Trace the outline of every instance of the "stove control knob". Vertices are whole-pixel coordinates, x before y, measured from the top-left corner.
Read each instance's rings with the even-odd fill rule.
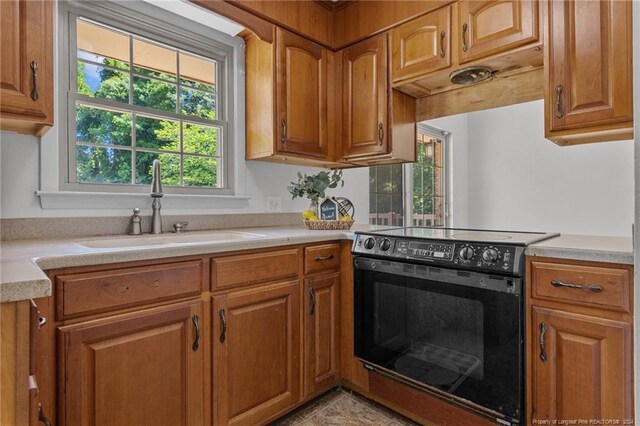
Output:
[[[375,245],[375,241],[372,237],[368,237],[364,242],[364,245],[365,249],[369,250],[373,249]]]
[[[499,258],[499,254],[497,250],[492,248],[487,248],[489,249],[485,249],[482,255],[483,260],[488,263],[495,263],[498,259]]]
[[[463,260],[468,261],[472,259],[475,254],[475,252],[473,248],[469,246],[467,246],[462,248],[459,252],[459,257]]]
[[[391,246],[391,242],[390,240],[385,238],[386,239],[381,240],[379,244],[380,249],[383,251],[388,251]]]

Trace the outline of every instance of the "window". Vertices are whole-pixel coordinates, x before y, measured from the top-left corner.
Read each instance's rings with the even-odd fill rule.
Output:
[[[84,9],[76,10],[69,4],[67,17],[69,60],[68,66],[69,82],[67,104],[68,142],[66,154],[66,189],[146,192],[152,179],[152,164],[155,159],[160,161],[162,181],[166,192],[187,193],[229,193],[231,186],[228,110],[225,106],[227,57],[232,46],[216,49],[220,44],[181,28],[177,33],[164,23],[150,18],[137,26],[127,19],[125,7],[113,4],[109,8],[109,19]],[[101,7],[110,2],[99,2]]]
[[[396,226],[414,226],[441,227],[446,225],[446,207],[444,178],[445,174],[444,153],[444,147],[447,133],[424,125],[419,125],[417,136],[417,159],[416,163],[374,166],[370,168],[370,224]],[[405,194],[404,188],[411,189],[410,193]]]

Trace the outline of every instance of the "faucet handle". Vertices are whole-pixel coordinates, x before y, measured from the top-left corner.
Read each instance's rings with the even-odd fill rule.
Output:
[[[173,225],[175,234],[176,233],[180,233],[182,232],[184,227],[185,227],[190,223],[188,222],[178,222]]]

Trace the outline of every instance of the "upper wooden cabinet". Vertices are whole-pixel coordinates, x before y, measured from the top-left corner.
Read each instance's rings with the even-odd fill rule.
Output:
[[[507,51],[526,44],[537,41],[539,37],[538,10],[538,0],[461,0],[459,4],[460,41],[459,46],[460,64],[464,63]]]
[[[202,425],[204,404],[204,353],[207,342],[200,299],[188,302],[66,326],[59,328],[60,356],[58,362],[61,381],[60,385],[61,411],[57,417],[60,425],[96,424],[125,425],[136,424],[165,424]]]
[[[0,129],[10,131],[41,136],[53,125],[53,10],[54,2],[46,0],[2,0],[0,4],[1,27],[0,36],[0,44],[2,48],[2,59],[0,63]]]
[[[365,165],[380,163],[414,161],[416,148],[415,119],[415,100],[407,95],[390,89],[388,72],[389,66],[387,34],[384,34],[364,41],[342,51],[343,83],[343,136],[342,140],[343,158],[347,162]]]
[[[278,152],[308,155],[326,156],[326,145],[327,139],[326,128],[327,98],[326,77],[327,67],[326,50],[315,44],[301,37],[281,29],[277,29],[276,34],[276,111],[276,115],[279,120],[276,135],[277,148]]]
[[[626,0],[549,1],[548,50],[545,69],[547,74],[545,104],[546,137],[560,144],[571,144],[609,140],[633,139],[632,42],[632,2]]]
[[[367,156],[387,152],[388,132],[387,126],[388,108],[387,86],[388,82],[387,45],[386,35],[382,35],[367,40],[343,51],[343,83],[344,157]]]
[[[333,87],[334,68],[333,53],[301,37],[280,28],[275,28],[275,43],[264,42],[253,35],[246,39],[246,139],[246,158],[309,165],[330,165],[335,155],[332,143],[334,139],[327,129],[328,106],[329,98],[335,101],[329,86]]]
[[[392,56],[392,74],[394,82],[417,75],[431,72],[450,67],[451,63],[451,6],[447,6],[395,28],[391,32]]]

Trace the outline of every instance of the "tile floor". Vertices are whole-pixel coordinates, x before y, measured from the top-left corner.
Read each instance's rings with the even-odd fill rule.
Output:
[[[275,422],[270,426],[358,426],[362,425],[389,426],[413,426],[418,424],[381,406],[374,402],[339,388],[301,407],[287,416]]]

